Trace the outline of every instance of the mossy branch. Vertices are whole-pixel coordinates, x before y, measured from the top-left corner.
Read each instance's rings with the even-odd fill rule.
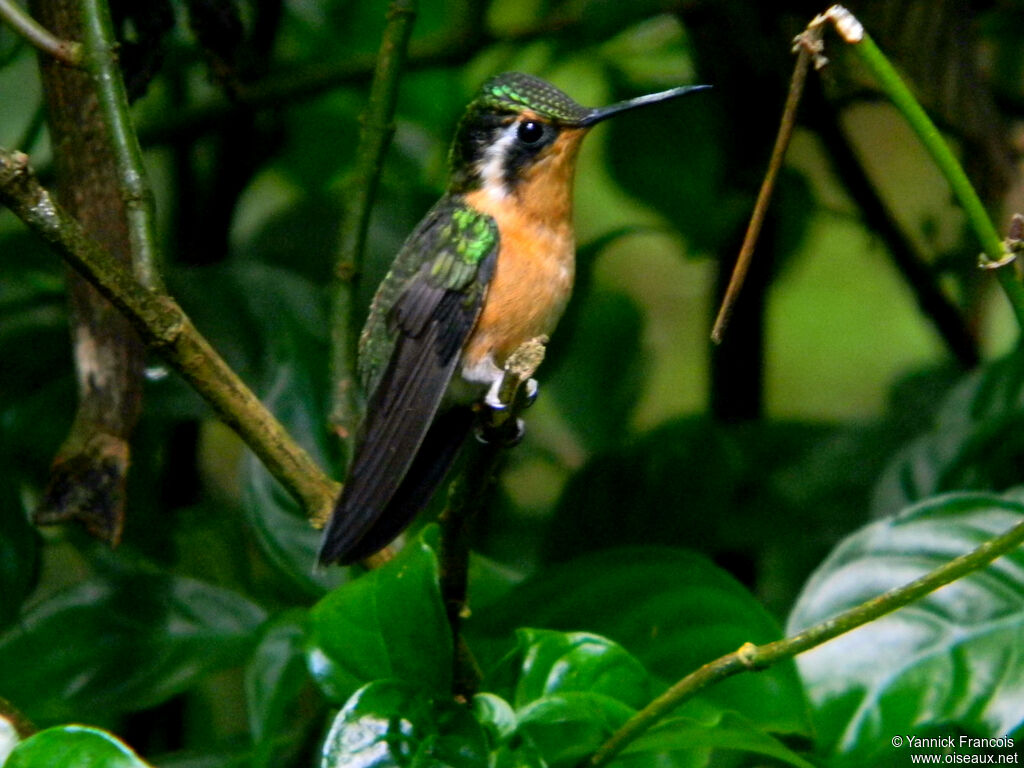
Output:
[[[335,271],[337,283],[332,308],[332,335],[331,368],[332,395],[330,417],[331,425],[340,436],[347,438],[353,434],[358,420],[355,391],[355,366],[359,321],[355,297],[361,271],[371,210],[378,186],[384,157],[394,133],[393,120],[400,82],[416,12],[417,0],[392,0],[387,13],[387,21],[378,55],[367,106],[360,119],[361,127],[354,168],[345,188],[345,211],[340,231],[339,251]]]
[[[677,682],[633,717],[581,766],[593,768],[607,764],[626,747],[678,706],[711,685],[741,672],[765,669],[780,661],[788,659],[886,615],[923,597],[940,588],[984,567],[999,557],[1017,549],[1024,541],[1024,523],[1019,523],[1006,532],[985,542],[970,552],[954,559],[905,585],[891,590],[829,619],[814,625],[793,636],[759,646],[748,642],[736,651],[710,662]]]
[[[142,284],[81,228],[77,221],[61,208],[32,174],[25,154],[0,149],[0,203],[4,204],[120,310],[132,322],[147,345],[163,357],[211,405],[225,423],[234,429],[278,480],[299,501],[311,516],[329,514],[339,488],[316,464],[203,337],[173,299]]]

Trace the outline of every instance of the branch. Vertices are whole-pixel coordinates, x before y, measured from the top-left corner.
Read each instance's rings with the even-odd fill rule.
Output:
[[[720,344],[734,306],[750,266],[754,248],[761,231],[780,170],[796,124],[796,113],[802,94],[813,51],[808,45],[799,45],[798,56],[778,132],[765,177],[762,183],[744,239],[710,336],[715,344]]]
[[[855,17],[842,6],[836,5],[811,22],[806,34],[810,34],[814,26],[821,27],[830,21],[875,78],[884,92],[903,116],[946,179],[965,213],[969,225],[980,241],[984,252],[983,263],[1001,265],[1005,263],[1006,250],[997,230],[959,162],[925,111],[914,97],[895,69]],[[1024,332],[1024,287],[1013,270],[997,269],[996,276],[1010,303],[1020,330]]]
[[[142,284],[155,290],[162,290],[162,281],[159,274],[154,219],[154,197],[148,185],[140,147],[130,119],[127,95],[115,52],[115,40],[106,0],[82,0],[81,7],[85,54],[84,64],[93,82],[103,120],[108,132],[127,222],[132,266],[136,276]]]
[[[812,626],[794,636],[758,646],[748,642],[734,652],[708,663],[679,681],[632,718],[581,766],[594,767],[605,765],[627,746],[675,708],[709,686],[743,671],[762,670],[782,660],[786,660],[890,613],[982,568],[1001,556],[1014,550],[1024,542],[1024,521],[1014,526],[1005,533],[987,541],[968,553],[952,560],[902,587],[898,587],[829,619]]]
[[[961,367],[969,369],[977,365],[981,357],[977,343],[958,307],[944,292],[936,276],[923,257],[916,252],[857,157],[838,120],[838,115],[825,101],[821,88],[816,88],[812,97],[812,125],[824,145],[827,159],[862,214],[866,225],[882,239],[893,262],[914,294],[919,308],[929,318]]]
[[[982,266],[995,269],[998,280],[1011,305],[1019,329],[1024,333],[1024,285],[1012,270],[997,269],[1012,261],[1002,240],[962,167],[936,127],[885,56],[853,15],[841,5],[834,5],[811,21],[803,32],[797,36],[794,47],[799,55],[791,83],[790,93],[768,173],[762,187],[741,252],[712,334],[712,340],[719,342],[731,307],[742,283],[774,182],[774,177],[792,130],[793,118],[809,64],[813,60],[816,70],[828,63],[822,52],[825,28],[831,23],[844,41],[848,43],[874,77],[884,93],[902,115],[951,187],[983,249]]]
[[[72,67],[79,67],[82,62],[82,47],[80,43],[58,38],[34,19],[11,0],[0,0],[0,17],[20,36],[39,50]]]
[[[479,415],[479,431],[483,444],[474,454],[450,489],[448,503],[440,518],[442,529],[440,547],[441,591],[456,648],[453,681],[455,696],[467,699],[473,694],[480,678],[479,671],[461,638],[459,628],[466,607],[469,557],[469,522],[480,507],[497,474],[505,450],[519,442],[522,429],[517,415],[530,404],[523,387],[543,361],[547,337],[538,337],[523,344],[507,359],[498,399],[505,407],[498,409],[483,407]]]
[[[332,386],[330,424],[343,439],[353,435],[358,418],[354,379],[359,321],[355,297],[363,262],[368,224],[382,169],[383,159],[394,133],[393,118],[397,101],[400,77],[403,69],[416,12],[417,0],[391,0],[367,106],[361,117],[361,129],[354,170],[346,185],[346,206],[341,228],[339,253],[335,269],[337,284],[333,299],[332,316],[331,380]]]
[[[141,284],[93,239],[88,236],[74,218],[57,205],[33,175],[24,154],[0,149],[0,203],[4,204],[121,311],[134,325],[145,342],[175,368],[221,417],[244,440],[270,471],[312,516],[329,514],[340,488],[316,464],[202,336],[174,300]]]

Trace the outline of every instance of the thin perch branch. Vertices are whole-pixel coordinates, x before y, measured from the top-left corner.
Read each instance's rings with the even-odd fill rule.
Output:
[[[814,625],[791,637],[758,646],[748,642],[736,651],[712,661],[680,680],[633,717],[581,766],[593,768],[607,764],[626,747],[678,706],[709,686],[741,672],[764,669],[782,660],[786,660],[899,609],[989,564],[997,558],[1014,550],[1024,542],[1024,523],[1019,523],[1005,533],[985,542],[970,552],[958,557],[905,585],[898,587],[829,619]]]
[[[524,387],[543,360],[548,339],[543,336],[524,343],[507,359],[498,398],[505,407],[501,409],[482,408],[478,415],[480,432],[485,443],[477,449],[451,487],[447,505],[440,518],[442,528],[440,548],[441,590],[456,650],[453,666],[453,694],[466,701],[473,695],[481,675],[460,634],[461,621],[466,608],[469,558],[469,522],[481,505],[495,478],[506,449],[522,437],[517,415],[529,404],[525,396]]]
[[[357,351],[358,323],[355,295],[362,267],[369,219],[378,184],[384,157],[394,132],[393,117],[397,101],[400,78],[405,62],[418,0],[392,0],[387,13],[387,24],[383,35],[366,109],[361,118],[361,131],[355,159],[355,167],[346,185],[346,206],[341,228],[338,259],[335,269],[337,281],[332,310],[331,382],[332,388],[330,424],[341,437],[348,438],[353,434],[358,418],[354,376]]]
[[[108,131],[127,221],[132,264],[135,275],[142,284],[154,290],[163,290],[158,264],[153,193],[148,184],[140,146],[130,118],[127,95],[115,52],[115,40],[106,0],[82,0],[81,8],[85,55],[84,63],[93,83],[103,120]]]
[[[61,39],[54,35],[11,0],[0,0],[0,16],[13,30],[34,47],[71,67],[79,67],[82,62],[82,47],[80,43]]]
[[[242,438],[283,486],[299,501],[311,516],[328,514],[340,487],[324,473],[202,336],[173,299],[147,288],[116,262],[111,255],[85,233],[76,220],[54,202],[29,169],[27,155],[0,149],[0,200],[131,320],[145,342],[178,371],[191,385]]]

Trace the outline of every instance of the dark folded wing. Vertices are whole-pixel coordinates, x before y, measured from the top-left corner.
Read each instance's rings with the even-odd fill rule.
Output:
[[[400,509],[388,509],[418,455],[460,359],[459,351],[477,319],[497,252],[497,235],[492,221],[470,209],[456,208],[450,221],[425,232],[445,235],[439,241],[418,243],[425,253],[433,254],[403,286],[385,319],[393,341],[387,364],[372,392],[344,489],[326,529],[319,556],[320,563],[347,562],[373,553],[401,531],[430,497],[416,498],[412,486],[400,495]],[[446,462],[444,468],[427,466],[430,456],[421,456],[416,475],[439,482],[456,451],[445,448],[437,458]],[[477,244],[460,241],[482,232],[490,237],[489,245],[479,256]],[[381,520],[382,515],[395,513],[396,519]],[[464,258],[469,247],[473,261]],[[402,253],[418,244],[409,242]],[[487,229],[479,229],[482,219]],[[380,291],[395,289],[386,285]]]

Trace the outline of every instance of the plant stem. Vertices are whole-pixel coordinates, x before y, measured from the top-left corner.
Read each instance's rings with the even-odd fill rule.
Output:
[[[1019,523],[1006,532],[985,542],[970,552],[956,558],[903,586],[891,590],[829,619],[814,625],[793,636],[759,646],[749,643],[734,652],[708,663],[676,683],[632,718],[583,764],[592,767],[605,765],[628,745],[675,708],[710,685],[744,671],[764,669],[779,661],[788,659],[901,608],[952,582],[980,569],[1024,543],[1024,523]]]
[[[861,36],[843,36],[878,82],[883,91],[902,115],[928,152],[949,184],[954,195],[964,210],[968,223],[980,241],[986,257],[991,262],[1001,262],[1006,255],[1002,239],[962,167],[937,128],[891,64],[872,39],[853,17],[838,5],[825,14],[837,25],[849,19],[856,23]],[[1017,279],[1014,270],[996,269],[996,275],[1010,303],[1020,330],[1024,333],[1024,285]]]
[[[796,112],[802,95],[807,73],[812,59],[812,51],[807,45],[800,45],[798,57],[791,80],[782,118],[765,177],[762,183],[744,239],[710,336],[715,344],[721,343],[725,329],[749,268],[755,246],[761,231],[781,168],[796,125]]]
[[[331,425],[341,437],[353,436],[358,419],[355,377],[358,330],[356,291],[362,269],[368,224],[386,152],[394,132],[393,120],[400,82],[416,12],[417,0],[392,0],[387,13],[387,21],[378,55],[367,107],[361,118],[361,128],[354,169],[346,185],[346,207],[341,227],[339,252],[335,270],[337,282],[332,309],[331,380],[332,384]]]
[[[0,0],[0,17],[18,34],[36,48],[69,66],[76,67],[82,63],[82,48],[80,43],[61,39],[54,35],[23,10],[12,0]]]
[[[142,284],[81,228],[77,221],[57,204],[29,170],[27,155],[0,149],[0,200],[127,317],[147,344],[173,366],[214,409],[225,423],[233,428],[288,491],[301,503],[311,517],[329,515],[340,486],[324,473],[195,328],[183,310],[169,297]]]
[[[473,516],[481,507],[498,473],[506,449],[521,438],[518,415],[526,405],[523,387],[543,361],[548,337],[538,337],[524,343],[507,358],[498,398],[505,407],[501,409],[483,409],[478,415],[478,426],[485,442],[475,451],[451,486],[447,504],[441,515],[440,568],[441,591],[455,646],[453,665],[453,695],[467,701],[474,693],[481,677],[480,671],[461,636],[460,625],[467,603],[469,559],[469,524]]]
[[[148,184],[140,146],[130,118],[127,94],[117,60],[109,9],[105,0],[82,0],[81,7],[85,54],[84,63],[93,83],[99,103],[101,114],[109,135],[127,222],[132,264],[135,275],[142,284],[154,290],[163,291],[158,265],[153,194]]]

